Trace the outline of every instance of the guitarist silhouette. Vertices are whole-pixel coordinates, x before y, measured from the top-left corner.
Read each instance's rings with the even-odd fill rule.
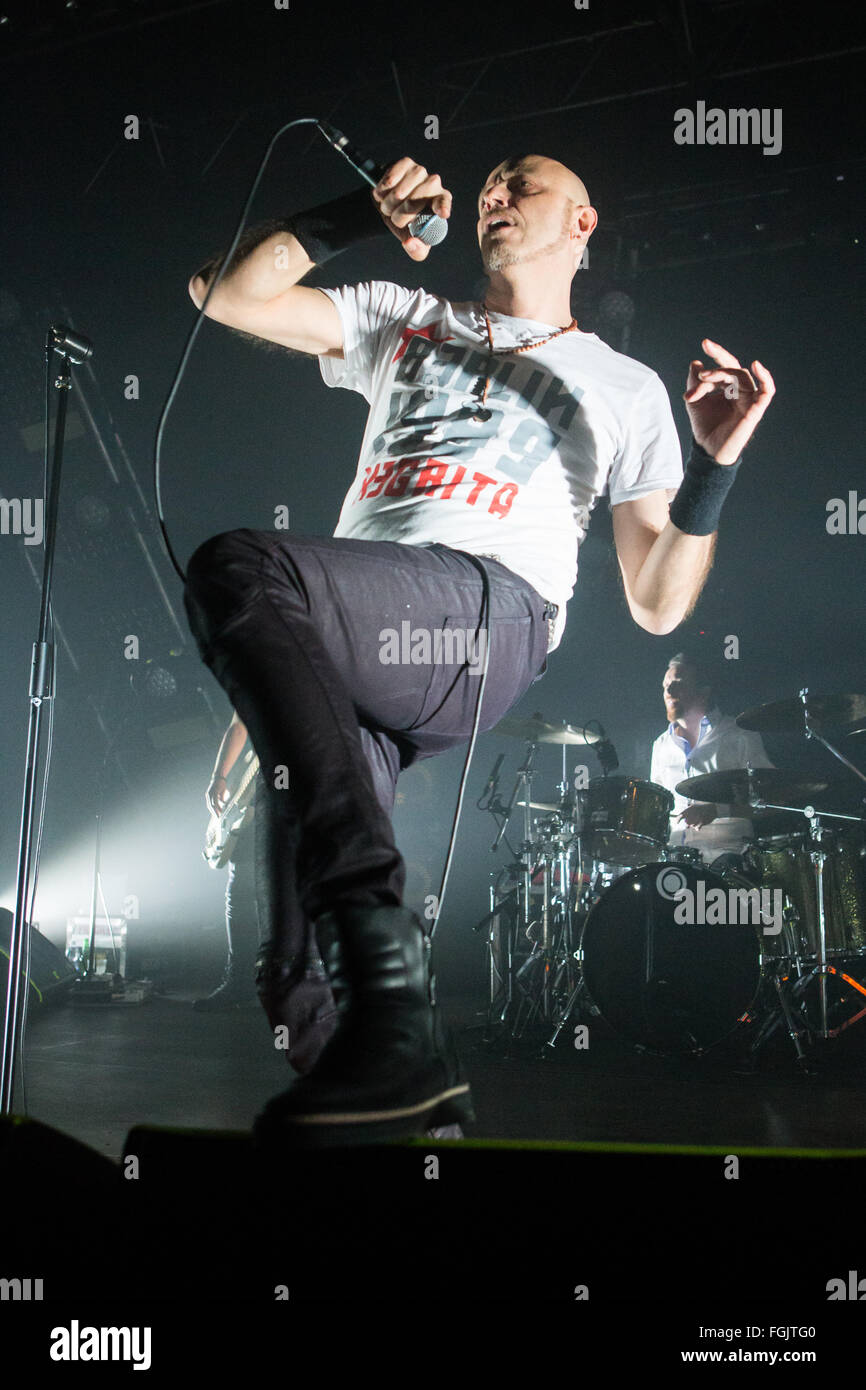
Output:
[[[228,864],[225,914],[228,954],[222,983],[209,995],[194,1001],[193,1008],[200,1012],[219,1011],[255,1000],[255,970],[260,936],[255,881],[254,806],[252,802],[258,765],[248,741],[246,728],[235,713],[223,736],[205,799],[211,815],[203,855],[211,867],[218,868]],[[233,793],[227,779],[240,762],[243,768]]]

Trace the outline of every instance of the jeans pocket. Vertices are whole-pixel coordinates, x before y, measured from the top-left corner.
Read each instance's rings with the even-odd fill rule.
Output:
[[[483,684],[480,728],[482,732],[491,729],[529,688],[536,670],[533,619],[529,616],[497,618],[490,632],[478,628],[477,615],[464,618],[450,618],[448,622],[452,649],[463,654],[462,661],[442,662],[434,669],[422,709],[414,729],[425,727],[431,732],[470,737]],[[443,640],[443,657],[449,651]]]
[[[477,615],[464,616],[450,616],[444,619],[442,626],[426,631],[415,629],[415,654],[427,670],[422,702],[410,730],[419,729],[437,717],[453,700],[457,691],[465,683],[474,697],[487,665],[489,646],[487,630],[479,627]]]

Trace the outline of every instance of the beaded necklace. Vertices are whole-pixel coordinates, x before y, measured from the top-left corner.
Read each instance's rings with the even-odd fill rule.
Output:
[[[536,342],[497,351],[493,346],[492,327],[486,305],[482,305],[488,341],[488,359],[485,370],[485,378],[479,377],[473,389],[473,398],[478,404],[478,408],[470,417],[473,422],[481,424],[490,419],[493,413],[485,408],[491,381],[490,368],[493,359],[496,355],[519,354],[533,350],[565,334],[577,330],[577,321],[573,318],[567,327],[559,329]]]

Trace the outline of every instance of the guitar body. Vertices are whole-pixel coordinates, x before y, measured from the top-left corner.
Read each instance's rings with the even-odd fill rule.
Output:
[[[210,868],[219,869],[225,866],[232,857],[240,833],[251,824],[254,814],[255,777],[259,769],[259,761],[252,748],[248,748],[237,762],[243,765],[243,770],[237,786],[219,817],[211,813],[205,837],[205,844],[201,854]]]

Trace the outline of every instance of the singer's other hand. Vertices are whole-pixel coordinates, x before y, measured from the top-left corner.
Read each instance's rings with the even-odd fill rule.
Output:
[[[408,232],[408,226],[420,213],[429,210],[446,219],[451,215],[452,194],[443,188],[439,174],[429,174],[425,168],[407,156],[393,163],[371,193],[388,227],[402,243],[407,254],[415,261],[425,260],[431,248]]]

